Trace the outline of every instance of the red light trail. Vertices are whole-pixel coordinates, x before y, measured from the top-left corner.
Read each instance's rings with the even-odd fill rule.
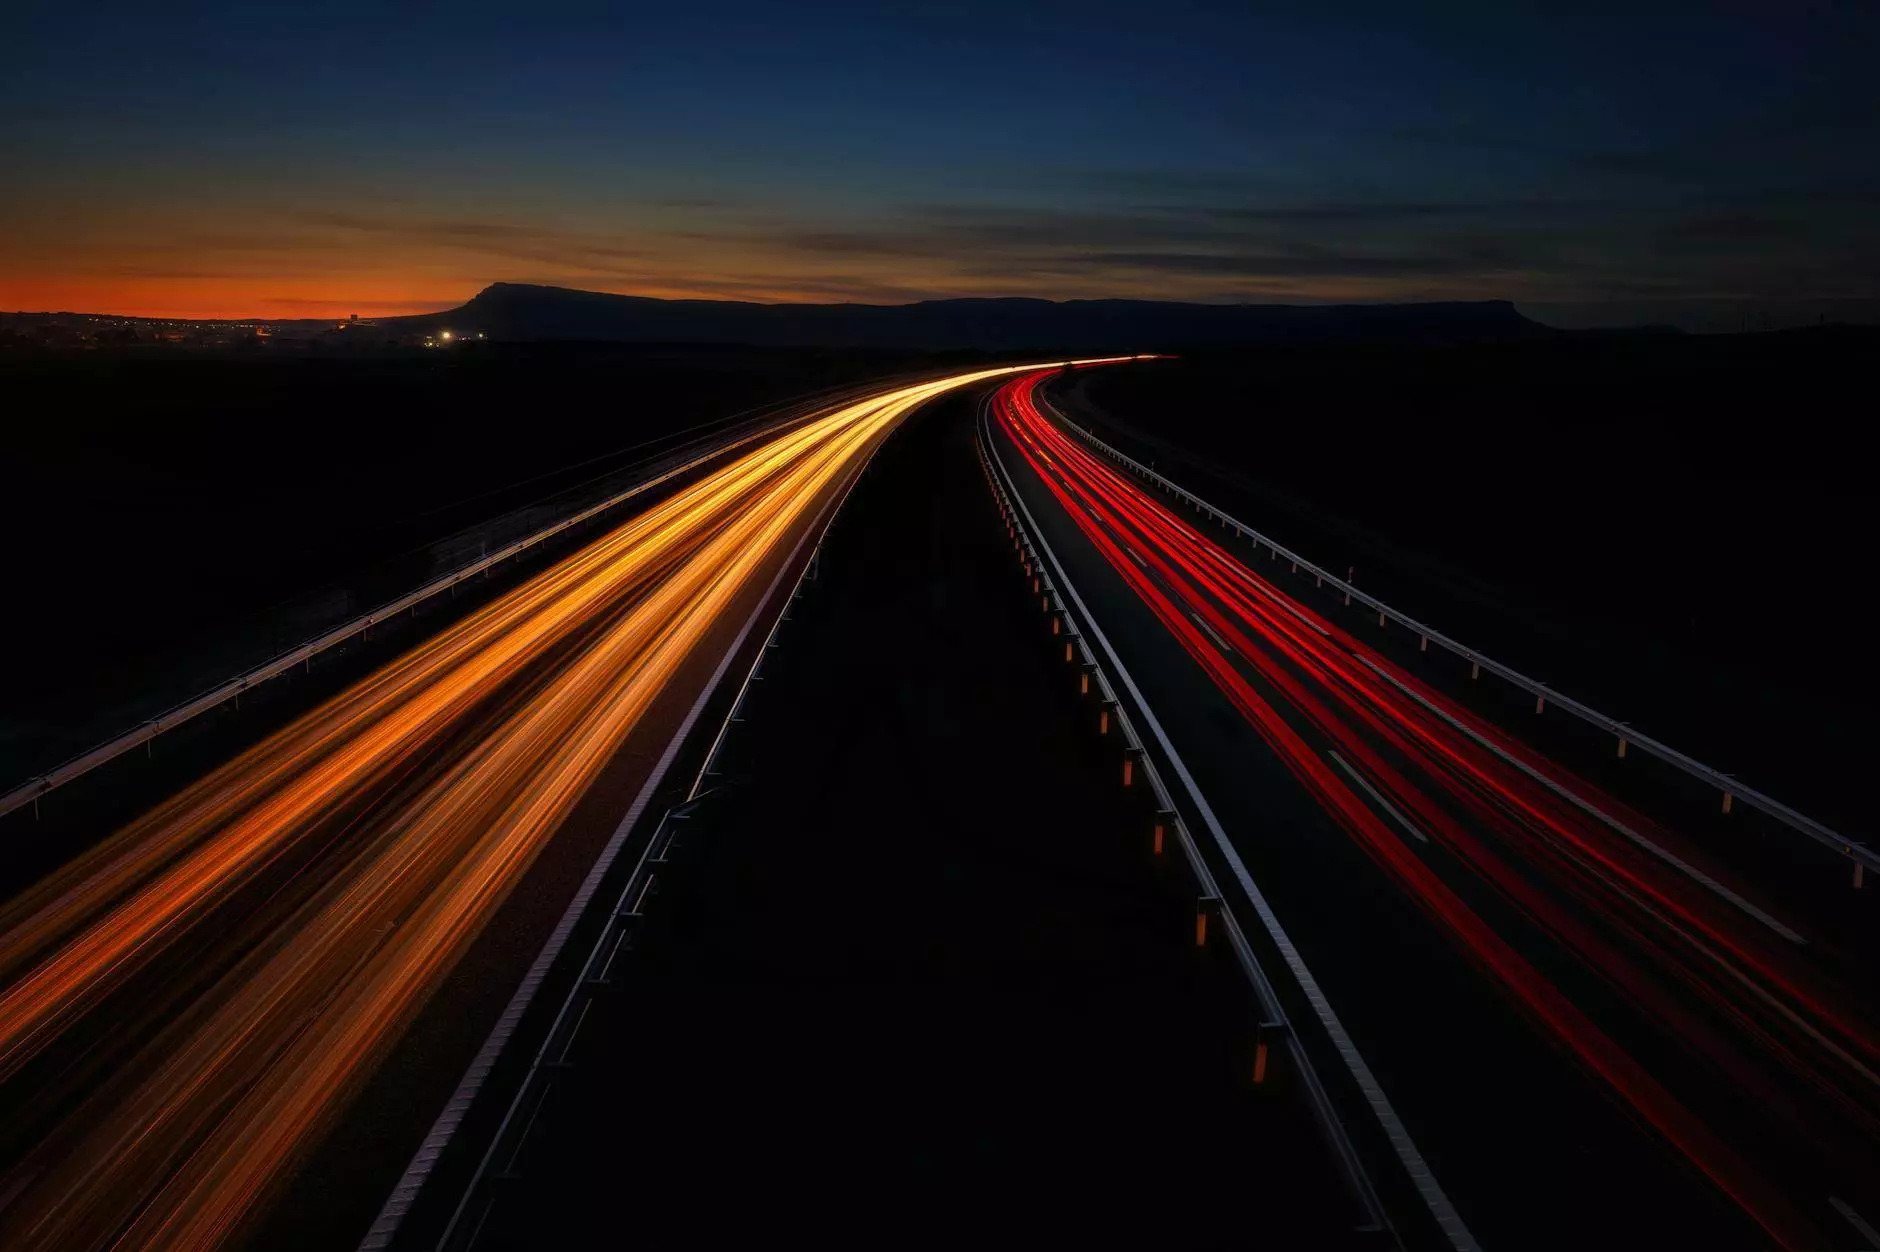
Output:
[[[1815,1248],[1828,1242],[1765,1165],[1803,1153],[1855,1181],[1880,1177],[1880,1045],[1806,938],[1682,839],[1485,721],[1284,592],[1045,418],[1033,396],[1044,374],[1005,383],[994,399],[998,423],[1066,514],[1189,653],[1316,801],[1510,999],[1787,1248]],[[1555,952],[1569,953],[1655,1035],[1684,1050],[1784,1130],[1785,1144],[1742,1150],[1677,1089],[1680,1076],[1643,1064],[1548,972]],[[1445,878],[1438,849],[1464,870],[1472,891],[1485,886],[1550,952],[1539,964],[1496,928]]]

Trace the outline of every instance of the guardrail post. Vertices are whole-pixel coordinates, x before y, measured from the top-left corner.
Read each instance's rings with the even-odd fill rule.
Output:
[[[1427,652],[1429,641],[1427,635],[1423,635],[1420,638],[1419,652]]]
[[[1617,739],[1617,750],[1616,754],[1618,759],[1625,759],[1627,755],[1627,739],[1622,736]]]
[[[1470,679],[1479,679],[1480,671],[1480,666],[1479,662],[1472,662]]]
[[[1725,791],[1722,796],[1721,812],[1726,815],[1732,813],[1733,803],[1733,796],[1731,792]]]
[[[1166,833],[1176,816],[1172,810],[1159,810],[1155,815],[1152,834],[1152,854],[1159,857],[1164,853]]]
[[[1545,696],[1537,694],[1535,705],[1535,714],[1540,714],[1544,711],[1545,703]]]
[[[1853,874],[1853,887],[1861,890],[1864,886],[1864,864],[1860,862],[1856,861],[1854,865]]]
[[[1122,786],[1127,789],[1133,786],[1135,770],[1135,762],[1142,754],[1141,750],[1133,748],[1126,750],[1122,765]]]
[[[1115,705],[1115,701],[1105,699],[1100,709],[1098,735],[1108,735],[1111,719],[1110,711]]]
[[[1079,695],[1089,695],[1091,675],[1095,667],[1091,664],[1086,664],[1080,668],[1080,678]]]
[[[1384,611],[1380,610],[1378,614],[1378,624],[1380,628],[1386,626],[1386,616]]]
[[[1209,917],[1219,911],[1221,900],[1219,896],[1206,896],[1198,898],[1195,916],[1195,946],[1200,949],[1207,946],[1209,935]]]
[[[1255,1041],[1255,1051],[1252,1078],[1254,1085],[1262,1085],[1265,1079],[1268,1061],[1269,1047],[1268,1034],[1280,1028],[1280,1023],[1262,1022],[1256,1026]]]

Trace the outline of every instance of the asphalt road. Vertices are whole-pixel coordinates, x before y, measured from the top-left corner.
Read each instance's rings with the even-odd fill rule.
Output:
[[[1309,594],[1263,563],[1250,568],[1129,479],[1085,458],[1040,420],[1022,388],[1009,388],[995,445],[1064,570],[1113,646],[1440,1182],[1481,1246],[1537,1249],[1633,1246],[1732,1248],[1865,1246],[1830,1196],[1871,1217],[1876,1211],[1874,1037],[1861,963],[1807,916],[1786,912],[1731,867],[1568,774],[1359,638],[1357,623],[1285,593]],[[1621,819],[1652,848],[1620,835],[1593,811]],[[1582,808],[1536,780],[1537,774],[1583,799]]]
[[[1380,1247],[1378,1236],[1354,1236],[1358,1211],[1290,1074],[1251,1082],[1252,995],[1231,963],[1193,947],[1193,903],[1150,855],[1142,812],[1127,803],[1020,576],[975,453],[965,398],[945,400],[890,439],[853,493],[730,741],[724,791],[688,830],[642,938],[590,1010],[475,1243],[481,1249],[756,1241],[823,1247],[1030,1246]]]
[[[253,1237],[260,1246],[333,1246],[346,1220],[356,1237],[397,1171],[323,1177],[350,1182],[289,1233],[255,1234],[265,1215],[435,996],[488,1014],[489,996],[451,994],[452,979],[508,987],[500,972],[571,890],[596,848],[593,797],[632,791],[776,572],[871,451],[911,408],[961,379],[884,391],[741,454],[290,723],[7,903],[0,915],[1,1243],[10,1248],[211,1247]],[[414,1144],[430,1115],[417,1100],[374,1109],[379,1141],[361,1157],[379,1165],[405,1132]],[[454,1080],[453,1043],[478,1037],[474,1015],[433,1041],[432,1067]]]

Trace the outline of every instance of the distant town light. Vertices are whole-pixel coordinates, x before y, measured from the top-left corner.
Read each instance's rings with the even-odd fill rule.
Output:
[[[452,337],[452,332],[445,330],[441,332],[441,339],[448,342]]]

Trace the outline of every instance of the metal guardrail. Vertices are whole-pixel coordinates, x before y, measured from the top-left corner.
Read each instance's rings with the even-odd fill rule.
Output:
[[[1863,866],[1880,870],[1880,853],[1707,765],[1497,661],[1377,599],[1237,519],[1163,475],[1126,455],[1046,402],[1051,418],[1078,435],[1092,450],[1193,506],[1196,510],[1250,541],[1257,551],[1262,546],[1340,592],[1380,614],[1381,619],[1395,621],[1427,641],[1535,696],[1538,709],[1551,704],[1615,736],[1622,756],[1628,744],[1719,790],[1726,814],[1739,801]]]
[[[878,381],[814,393],[780,405],[783,415],[757,419],[762,424],[741,434],[723,431],[708,436],[691,450],[682,446],[652,459],[650,466],[679,458],[678,463],[558,522],[485,555],[349,621],[320,634],[0,794],[0,818],[31,805],[36,813],[41,798],[134,749],[231,700],[238,702],[241,694],[305,664],[327,651],[481,575],[501,563],[597,517],[670,480],[750,442],[780,433],[811,418],[835,396],[854,391],[875,392],[881,385]],[[811,402],[817,407],[809,413],[795,412]]]
[[[1055,578],[1038,556],[1039,547],[988,453],[985,403],[982,399],[975,447],[987,482],[1041,613],[1050,620],[1053,636],[1064,639],[1063,662],[1076,667],[1080,691],[1098,706],[1098,734],[1116,734],[1122,744],[1122,786],[1144,785],[1152,798],[1152,850],[1159,855],[1171,835],[1191,878],[1196,897],[1196,945],[1207,945],[1211,926],[1222,933],[1253,993],[1261,1016],[1257,1031],[1255,1079],[1263,1078],[1269,1042],[1282,1041],[1350,1187],[1372,1227],[1396,1241],[1395,1234],[1362,1163],[1292,1025],[1277,992],[1220,889],[1217,881],[1108,675],[1067,608]]]
[[[683,800],[667,809],[646,842],[602,926],[434,1247],[442,1252],[473,1247],[494,1201],[492,1185],[516,1176],[516,1166],[556,1071],[567,1069],[576,1036],[597,991],[609,984],[609,973],[645,915],[643,906],[657,892],[657,876],[666,866],[678,832],[717,792],[706,783],[715,776],[731,727],[742,721],[746,702],[795,604],[819,574],[822,542],[867,467],[866,462],[784,564],[675,736],[541,953],[360,1246],[360,1252],[382,1252],[394,1244],[404,1219],[513,1036],[538,990],[560,958],[573,929],[643,815],[645,800],[660,783],[681,743],[689,737],[700,712],[723,678],[724,668],[741,650],[750,628],[774,598],[777,584],[812,535],[817,539],[790,595],[759,649]]]

